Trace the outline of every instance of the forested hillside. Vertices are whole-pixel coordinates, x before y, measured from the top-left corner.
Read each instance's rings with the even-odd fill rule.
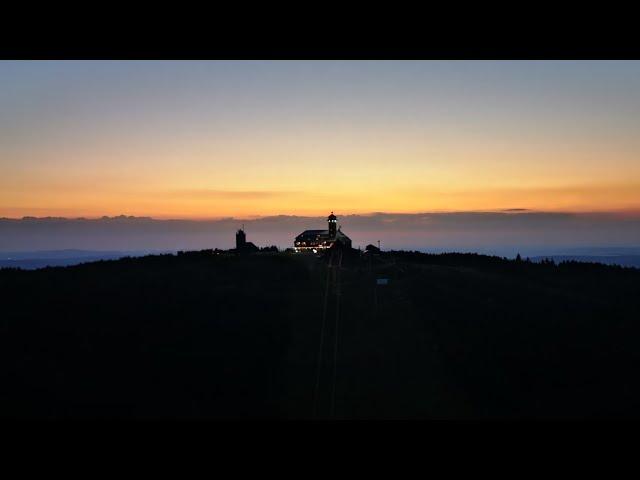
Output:
[[[78,417],[127,418],[540,418],[640,416],[640,270],[572,262],[556,265],[465,254],[432,255],[408,252],[386,252],[381,254],[335,253],[323,258],[274,252],[244,255],[206,251],[174,255],[159,255],[29,271],[0,269],[0,415],[6,418]]]

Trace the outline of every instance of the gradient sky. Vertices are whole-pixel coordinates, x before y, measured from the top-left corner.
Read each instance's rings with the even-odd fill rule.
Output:
[[[283,214],[324,215],[330,210],[346,214],[475,211],[520,208],[556,212],[640,211],[640,62],[485,62],[371,62],[367,61],[315,62],[103,62],[0,62],[0,217],[136,215],[163,218],[193,218],[248,217]]]

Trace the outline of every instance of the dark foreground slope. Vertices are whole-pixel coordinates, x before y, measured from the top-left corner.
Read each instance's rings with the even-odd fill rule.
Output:
[[[262,254],[239,256],[203,252],[177,256],[165,255],[28,271],[0,270],[0,416],[11,417],[260,418],[423,418],[640,417],[640,270],[587,264],[540,265],[475,255],[434,255],[394,252],[367,258],[334,256],[330,262],[300,255]],[[376,286],[376,278],[389,278],[389,284]]]

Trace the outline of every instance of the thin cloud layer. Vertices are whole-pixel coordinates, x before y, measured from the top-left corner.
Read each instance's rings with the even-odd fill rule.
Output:
[[[380,240],[384,248],[425,250],[472,251],[509,255],[517,250],[534,254],[564,247],[611,246],[629,247],[640,246],[640,216],[636,214],[604,213],[555,213],[510,209],[509,211],[401,214],[375,213],[367,215],[339,215],[339,224],[352,239],[354,246],[362,247]],[[280,215],[253,219],[226,218],[206,221],[186,220],[160,220],[147,217],[118,216],[95,219],[48,217],[44,218],[0,219],[0,251],[73,249],[106,250],[169,250],[215,248],[229,248],[233,246],[235,231],[243,225],[250,240],[259,245],[291,246],[295,235],[306,229],[326,227],[326,217]]]

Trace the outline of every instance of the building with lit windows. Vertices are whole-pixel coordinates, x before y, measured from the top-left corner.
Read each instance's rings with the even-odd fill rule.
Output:
[[[332,211],[327,219],[328,223],[328,230],[306,230],[296,237],[294,243],[294,249],[298,252],[312,251],[315,253],[330,248],[338,242],[346,247],[351,248],[351,239],[342,232],[340,227],[337,226],[337,218]]]

